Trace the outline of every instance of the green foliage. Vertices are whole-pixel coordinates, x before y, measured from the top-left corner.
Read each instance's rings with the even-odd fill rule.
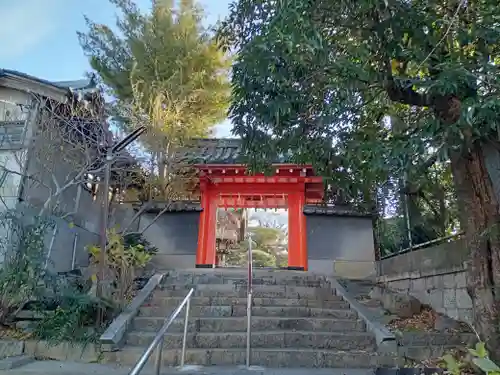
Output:
[[[281,229],[269,227],[257,227],[247,229],[250,231],[252,240],[252,263],[254,267],[287,267],[287,254],[282,254],[278,251],[281,250],[280,241],[285,235]],[[239,248],[235,249],[230,249],[225,257],[226,263],[230,265],[246,266],[248,259],[248,240],[246,239],[239,244]]]
[[[97,343],[100,335],[105,327],[96,327],[97,318],[99,308],[107,312],[107,319],[102,323],[106,324],[113,316],[114,307],[112,305],[74,288],[66,284],[65,286],[56,290],[54,296],[50,298],[49,303],[43,303],[38,306],[39,311],[42,315],[42,319],[36,322],[33,328],[33,336],[39,339],[47,341],[50,344],[58,344],[62,342],[81,343]]]
[[[493,1],[472,2],[418,1],[395,1],[383,2],[343,0],[334,2],[325,1],[287,0],[282,1],[240,0],[236,4],[221,31],[222,38],[240,51],[232,75],[234,100],[231,109],[236,133],[244,137],[252,148],[263,152],[270,144],[275,152],[286,152],[291,149],[298,159],[321,161],[323,154],[316,147],[325,146],[325,139],[332,141],[335,136],[344,158],[363,155],[363,163],[378,162],[371,165],[377,171],[386,169],[379,163],[394,155],[396,163],[405,164],[415,152],[424,160],[430,146],[436,147],[433,153],[444,151],[441,144],[461,146],[464,138],[463,131],[472,126],[476,137],[489,137],[499,124],[495,115],[497,98],[498,66],[491,63],[499,59],[498,38],[500,34],[495,21],[500,12]],[[460,121],[432,121],[436,118],[444,120],[439,112],[439,99],[448,95],[456,96],[461,101],[458,114]],[[390,116],[391,126],[382,120],[381,116]],[[355,147],[350,150],[344,147],[348,142]],[[332,152],[330,146],[324,152]]]
[[[1,253],[4,259],[0,272],[0,325],[12,325],[15,317],[22,308],[42,314],[42,319],[33,323],[31,336],[54,343],[65,341],[73,342],[93,340],[97,337],[94,330],[95,322],[95,308],[100,302],[88,296],[80,283],[70,283],[48,273],[45,269],[47,250],[45,243],[46,236],[53,224],[46,219],[25,215],[19,210],[8,210],[0,215],[0,226],[3,236],[1,243]],[[89,331],[89,325],[94,329]]]
[[[486,346],[484,342],[480,342],[476,344],[475,349],[469,349],[469,353],[473,356],[472,361],[476,366],[486,374],[495,375],[500,375],[500,367],[496,365],[493,361],[489,359],[489,354],[487,350],[486,351]]]
[[[123,236],[123,242],[125,249],[134,248],[141,245],[145,252],[151,255],[158,253],[158,248],[151,245],[151,243],[146,239],[142,233],[130,233]]]
[[[113,228],[108,230],[107,236],[108,242],[104,267],[110,274],[111,280],[114,287],[111,293],[114,303],[122,308],[129,302],[133,295],[133,289],[135,276],[137,270],[145,267],[152,257],[151,253],[147,251],[143,244],[138,243],[134,245],[125,246],[124,237]],[[102,263],[101,249],[97,246],[90,246],[89,251],[92,263],[99,268],[103,266]]]
[[[103,82],[110,90],[111,95],[120,100],[119,105],[131,109],[133,113],[124,113],[129,119],[121,118],[123,126],[132,126],[130,116],[135,115],[142,125],[149,125],[148,143],[161,151],[170,143],[175,143],[190,137],[207,135],[209,128],[225,118],[229,97],[229,87],[227,73],[231,62],[219,49],[209,31],[202,25],[203,13],[199,5],[193,0],[182,1],[176,6],[173,1],[165,0],[153,2],[152,13],[142,14],[132,0],[110,0],[122,13],[117,22],[118,33],[113,32],[109,26],[94,23],[87,18],[88,32],[79,34],[80,42],[93,68],[99,75]]]
[[[0,268],[0,325],[6,325],[10,323],[11,319],[24,304],[43,291],[44,285],[46,248],[44,243],[45,235],[51,224],[38,217],[26,217],[18,210],[9,210],[0,214],[0,229],[3,233],[3,237],[0,243],[1,248],[0,255],[4,258]]]
[[[465,369],[471,365],[473,365],[486,374],[491,375],[500,375],[500,367],[489,358],[489,354],[487,350],[484,342],[478,342],[474,349],[467,349],[471,358],[455,358],[452,354],[447,354],[442,358],[444,366],[451,375],[461,375]]]
[[[281,245],[282,240],[285,238],[286,234],[279,228],[267,227],[257,227],[255,228],[251,228],[252,238],[256,251],[260,251],[267,254],[268,256],[257,254],[254,250],[253,255],[257,258],[254,258],[254,265],[258,267],[285,267],[288,263],[287,255],[279,252],[284,249]],[[266,264],[264,265],[258,265],[260,264]]]
[[[283,231],[277,228],[265,227],[256,227],[254,228],[249,228],[249,230],[252,234],[252,238],[258,248],[267,248],[275,246],[279,244],[279,241],[283,239],[284,235]]]
[[[398,191],[404,174],[422,190],[431,203],[438,195],[439,191],[421,179],[435,162],[444,170],[450,153],[476,140],[496,142],[499,80],[498,68],[500,31],[495,24],[500,12],[494,1],[451,2],[439,0],[427,1],[375,1],[240,0],[231,8],[230,15],[218,32],[222,44],[239,51],[232,73],[233,99],[230,111],[235,133],[242,137],[249,152],[249,161],[254,168],[262,168],[274,155],[285,154],[296,162],[313,163],[317,172],[333,181],[345,191],[351,200],[365,202],[371,210],[381,187],[391,181],[393,191]],[[440,224],[455,220],[439,216]],[[424,205],[424,197],[419,197],[418,206]],[[445,191],[453,191],[444,183]],[[431,190],[435,198],[429,200]]]
[[[252,263],[254,267],[275,267],[277,266],[276,261],[276,257],[272,254],[269,253],[265,251],[256,249],[257,250],[252,250]]]

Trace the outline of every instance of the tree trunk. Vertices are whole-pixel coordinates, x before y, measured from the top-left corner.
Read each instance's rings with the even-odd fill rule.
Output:
[[[498,203],[489,174],[486,168],[485,159],[480,143],[474,143],[467,153],[452,153],[451,160],[452,172],[461,208],[461,223],[465,234],[470,256],[467,266],[468,285],[468,291],[473,302],[474,314],[474,325],[481,337],[487,344],[492,356],[495,360],[500,361],[500,240]]]

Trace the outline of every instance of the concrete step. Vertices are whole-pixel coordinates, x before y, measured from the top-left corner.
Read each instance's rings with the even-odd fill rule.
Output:
[[[313,318],[266,317],[252,317],[252,332],[265,331],[291,330],[306,331],[350,332],[364,332],[366,327],[363,321],[351,319]],[[218,318],[196,318],[190,319],[188,326],[188,332],[246,332],[247,317],[220,317]],[[136,317],[133,322],[133,329],[136,331],[157,332],[164,322],[165,317]],[[184,321],[183,317],[178,317],[169,328],[169,332],[183,332]]]
[[[477,341],[476,335],[471,333],[441,333],[405,332],[398,340],[399,344],[403,346],[446,346],[444,345],[453,346],[467,346],[473,344]]]
[[[400,357],[409,359],[415,361],[422,361],[426,360],[430,358],[439,358],[450,353],[454,349],[461,348],[465,347],[461,345],[435,345],[433,346],[398,346],[398,354]]]
[[[347,309],[331,309],[289,306],[252,306],[252,316],[273,317],[326,317],[342,319],[357,319],[357,315],[354,311]],[[190,315],[193,317],[241,317],[247,315],[247,307],[244,305],[239,305],[197,306],[195,305],[190,307]],[[169,309],[162,306],[149,305],[141,307],[137,316],[160,317],[165,317],[172,313],[173,309]]]
[[[259,332],[251,334],[251,348],[295,348],[339,350],[349,351],[354,350],[364,350],[375,351],[375,341],[373,336],[367,333],[352,332],[348,334],[344,334],[328,332],[277,331],[275,332],[270,331],[268,332]],[[225,348],[231,349],[242,348],[246,348],[246,341],[247,337],[246,332],[238,332],[226,333],[219,332],[215,333],[191,333],[187,335],[186,346],[191,349],[202,348],[216,348],[220,349]],[[156,333],[152,332],[131,332],[127,338],[127,344],[135,346],[140,346],[147,347],[153,340]],[[174,349],[182,348],[182,344],[183,334],[179,333],[165,335],[164,340],[165,348]]]
[[[335,295],[335,290],[328,288],[319,288],[298,286],[278,285],[255,285],[252,291],[252,297],[259,298],[305,298],[330,300],[341,299],[341,297]],[[197,285],[165,285],[161,286],[155,291],[155,295],[161,296],[180,297],[185,297],[191,288],[195,288],[194,296],[207,297],[217,297],[221,296],[234,297],[247,297],[247,287],[239,287],[229,284],[199,284]]]
[[[281,348],[267,349],[258,348],[251,351],[251,365],[274,368],[282,367],[291,368],[374,368],[378,366],[394,366],[396,361],[392,356],[386,356],[366,351],[350,351],[320,350]],[[188,365],[217,366],[245,365],[245,349],[187,349],[185,363]],[[144,352],[144,347],[125,346],[121,351],[105,353],[103,360],[107,362],[119,363],[123,366],[133,366]],[[163,349],[162,358],[164,366],[179,366],[181,351],[177,349]],[[155,355],[152,355],[148,363],[149,367],[154,363]]]
[[[0,374],[11,375],[117,375],[129,375],[131,366],[118,366],[110,364],[84,363],[61,361],[44,360],[42,361],[36,361],[16,369],[5,371],[0,371]],[[211,366],[207,367],[191,366],[186,366],[182,369],[177,367],[164,366],[161,370],[161,375],[272,375],[304,375],[304,369],[298,368],[284,368],[278,369],[259,367],[253,367],[248,369],[244,366]],[[307,370],[307,375],[373,375],[373,369],[354,369],[312,368]],[[141,371],[140,375],[151,375],[155,374],[154,370],[152,366],[148,366]]]
[[[314,308],[345,309],[349,309],[349,304],[342,300],[340,296],[332,296],[333,300],[310,299],[298,298],[252,298],[252,305],[264,307],[267,306],[286,306],[309,307]],[[218,296],[220,297],[192,297],[191,302],[191,306],[233,306],[237,305],[246,307],[248,298],[244,297]],[[164,297],[159,293],[155,293],[146,305],[163,307],[172,311],[183,302],[184,297]]]
[[[173,271],[167,272],[162,281],[162,284],[246,284],[248,281],[248,273],[247,269],[221,269],[215,270],[200,270],[192,272],[178,271]],[[252,282],[255,285],[259,284],[272,285],[281,285],[285,284],[290,285],[317,286],[329,285],[322,276],[314,275],[310,275],[300,271],[276,270],[272,271],[268,270],[254,270]]]
[[[3,372],[0,370],[0,374],[11,375],[121,375],[129,375],[131,366],[118,366],[109,364],[83,363],[60,361],[42,360],[44,361],[36,361],[16,369]],[[244,366],[212,366],[208,367],[192,366],[186,366],[182,369],[177,367],[164,366],[161,370],[161,375],[260,375],[303,375],[305,369],[296,368],[267,369],[263,367],[253,367],[248,369]],[[308,375],[373,375],[373,369],[344,369],[316,368],[307,370]],[[155,374],[153,367],[150,366],[143,369],[140,374],[143,375],[151,375]]]

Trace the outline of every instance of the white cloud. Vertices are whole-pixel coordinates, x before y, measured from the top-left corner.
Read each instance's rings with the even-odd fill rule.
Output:
[[[52,33],[56,30],[58,24],[61,19],[58,15],[58,10],[64,3],[60,0],[0,0],[1,17],[0,28],[0,58],[14,58],[22,56],[25,52],[34,47]]]

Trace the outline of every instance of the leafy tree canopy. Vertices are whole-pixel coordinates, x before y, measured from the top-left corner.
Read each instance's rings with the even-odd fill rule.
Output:
[[[278,245],[280,241],[284,238],[285,234],[283,231],[277,228],[265,227],[256,227],[250,229],[252,236],[253,241],[256,243],[258,248],[265,248],[274,246]]]
[[[462,146],[465,140],[489,139],[498,126],[498,39],[500,35],[497,6],[494,1],[437,0],[433,1],[369,0],[314,1],[270,0],[240,0],[233,7],[229,18],[221,29],[221,40],[239,51],[232,78],[234,99],[231,110],[235,134],[242,135],[255,163],[271,151],[282,153],[292,150],[297,161],[314,161],[323,172],[330,172],[331,154],[339,154],[342,165],[359,174],[359,179],[383,175],[391,167],[401,169],[422,164],[436,156],[447,159],[450,149]]]
[[[487,168],[487,156],[491,147],[497,153],[500,115],[499,81],[500,45],[500,9],[494,0],[239,0],[233,5],[228,19],[220,30],[221,42],[239,52],[232,74],[233,100],[230,110],[235,133],[244,139],[253,166],[264,165],[271,153],[291,153],[297,162],[313,162],[318,173],[327,176],[339,175],[347,185],[356,185],[364,197],[375,201],[374,188],[388,181],[399,190],[413,190],[397,181],[404,176],[405,181],[417,181],[436,161],[449,162],[458,199],[461,221],[471,253],[468,270],[469,291],[473,300],[477,330],[485,337],[496,358],[500,358],[500,330],[497,323],[500,318],[500,242],[498,198]]]
[[[87,18],[88,32],[79,34],[82,47],[90,59],[92,68],[97,72],[114,97],[118,98],[120,106],[132,107],[133,113],[141,125],[149,125],[154,131],[149,140],[151,144],[160,143],[159,148],[166,148],[169,144],[158,134],[168,138],[168,143],[179,141],[195,136],[207,135],[208,130],[226,117],[229,95],[228,70],[230,66],[230,60],[217,46],[211,33],[202,25],[203,11],[195,0],[181,0],[176,7],[173,0],[164,0],[154,1],[151,14],[142,14],[132,0],[110,0],[120,10],[121,14],[117,21],[117,32],[113,31],[109,26],[95,23]],[[125,114],[129,117],[122,120],[130,121],[130,111]]]

